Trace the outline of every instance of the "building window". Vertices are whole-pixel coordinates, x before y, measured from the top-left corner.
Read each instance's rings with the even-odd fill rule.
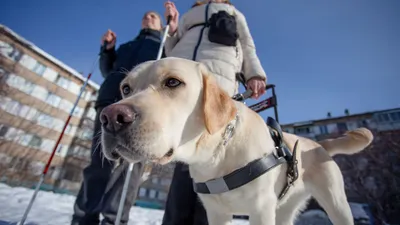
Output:
[[[46,152],[50,152],[48,153],[52,152],[53,148],[54,148],[55,142],[54,140],[44,139],[43,138],[40,149]]]
[[[29,95],[32,94],[33,91],[35,87],[35,84],[34,84],[30,82],[25,80],[24,84],[18,88],[21,91]]]
[[[66,128],[65,133],[69,134],[70,135],[74,135],[76,131],[77,127],[72,125],[68,124]]]
[[[29,170],[29,172],[33,175],[40,175],[42,172],[45,166],[45,164],[41,162],[37,162],[38,161],[34,162],[30,162],[28,166]]]
[[[54,82],[56,79],[58,75],[58,73],[52,69],[50,68],[46,68],[45,73],[44,71],[43,77],[51,82]]]
[[[323,134],[328,134],[328,130],[326,125],[321,125],[320,127],[319,125],[320,131],[320,133]]]
[[[70,82],[69,80],[63,77],[59,74],[56,81],[56,84],[61,87],[67,90],[68,90]]]
[[[166,186],[167,186],[171,183],[171,179],[167,178],[161,178],[161,185]]]
[[[42,76],[46,68],[44,65],[38,62],[35,63],[37,64],[33,67],[32,71],[41,76]]]
[[[9,101],[5,107],[5,111],[6,111],[11,114],[14,115],[18,116],[18,115],[20,111],[22,106],[19,102],[12,100],[10,102]]]
[[[96,110],[92,107],[90,108],[89,109],[87,113],[87,117],[92,120],[94,121],[96,116]]]
[[[11,98],[3,96],[0,96],[0,108],[5,111],[8,103],[11,102]]]
[[[25,118],[28,114],[31,108],[30,107],[26,105],[22,105],[18,114],[18,116],[23,117],[21,118]]]
[[[35,85],[35,87],[32,93],[32,97],[33,96],[43,101],[46,101],[46,99],[48,95],[48,91],[44,88],[38,85]]]
[[[337,123],[337,127],[339,132],[342,133],[346,132],[348,129],[347,124],[342,122],[343,123]]]
[[[84,128],[81,131],[81,133],[80,138],[84,140],[89,140],[93,138],[93,131],[92,129]]]
[[[364,119],[365,120],[358,121],[357,124],[358,127],[368,127],[368,121]]]
[[[35,135],[33,136],[32,137],[32,138],[29,143],[29,147],[30,146],[34,148],[40,148],[42,141],[43,140],[39,137]]]
[[[40,114],[37,120],[37,123],[42,126],[44,127],[51,128],[53,127],[53,117],[50,116],[46,114],[42,113],[43,114]]]
[[[80,117],[81,117],[83,113],[83,109],[77,106],[76,106],[73,113],[73,116]]]
[[[77,84],[71,81],[70,81],[68,90],[73,93],[73,94],[78,95],[81,89],[81,87]]]
[[[91,96],[91,93],[89,91],[85,90],[84,92],[83,90],[82,97],[82,98],[86,100],[86,101],[90,101],[89,100]]]
[[[389,115],[385,113],[386,114],[380,114],[378,117],[379,122],[389,122],[390,120]]]
[[[24,134],[24,136],[23,134],[18,142],[19,144],[24,146],[28,146],[30,142],[32,139],[33,135],[31,134]]]
[[[61,109],[69,113],[72,109],[73,108],[73,104],[67,100],[63,99],[62,99],[60,104],[59,107]]]
[[[307,134],[311,133],[311,127],[299,127],[295,128],[295,134]]]
[[[4,136],[7,140],[12,141],[18,141],[20,137],[21,137],[24,132],[21,130],[17,129],[13,127],[9,127],[9,129],[7,131],[6,135]]]
[[[65,156],[68,152],[68,146],[66,145],[59,144],[56,151],[57,155],[64,157],[62,156]]]
[[[25,79],[21,77],[14,74],[9,74],[9,75],[6,82],[9,86],[16,88],[18,88],[19,89],[23,84],[24,86],[25,80]]]
[[[0,127],[0,138],[4,138],[9,128],[8,126],[1,124]]]
[[[61,132],[65,124],[65,122],[59,119],[55,118],[53,118],[52,130],[53,129],[57,131]]]
[[[154,184],[158,184],[159,180],[157,177],[153,177],[152,180],[153,185]]]
[[[30,108],[30,109],[27,114],[26,116],[26,120],[27,119],[33,122],[37,122],[37,120],[41,113],[36,109],[34,108]]]
[[[54,107],[58,107],[61,101],[61,98],[58,96],[50,92],[49,92],[46,99],[46,103],[47,103],[53,106]]]
[[[158,192],[158,194],[157,198],[162,201],[165,201],[167,197],[167,194],[164,192]]]
[[[14,74],[9,74],[7,78],[6,83],[10,86],[15,88],[27,94],[31,94],[33,90],[34,86],[34,84],[28,81],[21,77]]]
[[[400,112],[394,112],[390,113],[391,120],[394,122],[400,121]]]
[[[37,62],[37,61],[28,55],[26,54],[24,54],[21,58],[21,60],[19,62],[20,64],[30,70],[32,70],[35,66]]]
[[[20,51],[12,45],[8,43],[1,41],[0,42],[0,54],[14,61],[19,61],[22,55]]]
[[[151,189],[149,193],[149,198],[154,199],[156,198],[157,192],[156,190]]]
[[[142,186],[139,190],[139,196],[141,197],[145,197],[146,195],[147,190],[144,188]]]

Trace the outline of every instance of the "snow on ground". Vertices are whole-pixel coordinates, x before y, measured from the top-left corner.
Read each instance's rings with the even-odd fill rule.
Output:
[[[51,192],[40,191],[37,196],[35,201],[26,221],[26,225],[69,225],[72,214],[75,197],[73,196],[62,194],[55,194]],[[0,183],[0,225],[14,224],[20,220],[33,194],[33,190],[20,187],[13,187]],[[164,212],[161,210],[148,209],[139,207],[132,207],[130,214],[130,218],[129,225],[161,225],[162,217]],[[243,220],[237,220],[232,224],[237,225],[248,225],[248,222]]]
[[[69,225],[73,210],[73,206],[75,198],[74,196],[63,194],[57,194],[50,192],[40,191],[37,196],[33,206],[29,214],[25,225]],[[15,225],[21,218],[33,194],[33,190],[21,187],[11,187],[5,184],[0,183],[0,225]],[[130,212],[130,220],[128,225],[160,225],[164,211],[133,206]],[[311,210],[301,214],[296,222],[296,225],[331,225],[331,224],[325,213],[319,210]],[[244,220],[235,220],[232,225],[249,225],[248,221]]]

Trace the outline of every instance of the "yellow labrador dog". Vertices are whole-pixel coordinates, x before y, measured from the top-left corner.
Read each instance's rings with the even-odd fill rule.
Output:
[[[184,59],[166,58],[161,60],[146,62],[133,69],[121,83],[122,100],[105,108],[101,115],[103,152],[108,159],[114,159],[120,156],[131,162],[147,160],[163,164],[173,161],[181,161],[190,165],[190,174],[195,182],[204,182],[230,173],[254,160],[274,152],[274,143],[263,118],[240,102],[233,101],[217,84],[214,78],[202,64]],[[207,211],[209,225],[226,225],[231,223],[233,214],[250,215],[250,225],[291,225],[299,212],[312,195],[326,211],[334,225],[346,225],[353,224],[353,217],[345,194],[342,174],[338,166],[331,158],[336,154],[352,154],[360,151],[370,144],[373,138],[372,133],[364,127],[350,132],[340,138],[317,142],[288,133],[283,134],[284,143],[292,150],[295,142],[299,140],[297,153],[299,173],[299,178],[280,201],[277,197],[286,184],[287,164],[281,164],[249,183],[236,189],[218,194],[198,194]],[[233,134],[229,139],[224,135],[226,126],[236,120]]]

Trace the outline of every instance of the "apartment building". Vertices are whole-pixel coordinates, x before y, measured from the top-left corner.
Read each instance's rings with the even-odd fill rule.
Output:
[[[366,127],[373,130],[379,131],[400,130],[400,108],[399,108],[355,114],[350,114],[348,110],[345,110],[344,115],[336,117],[332,117],[329,112],[327,118],[323,119],[299,122],[282,125],[284,131],[316,140],[321,140],[326,138],[338,136],[349,130],[353,130],[360,127]]]
[[[50,155],[63,128],[65,122],[77,98],[85,79],[82,75],[17,34],[6,26],[0,25],[0,166],[0,181],[12,184],[32,186],[32,182],[37,182],[37,177],[42,171]],[[62,166],[68,154],[90,155],[89,147],[83,148],[77,147],[78,139],[88,140],[94,131],[83,126],[86,117],[94,119],[93,111],[90,107],[90,102],[96,95],[99,86],[95,83],[90,81],[83,93],[57,150],[45,183],[51,186],[60,175]]]

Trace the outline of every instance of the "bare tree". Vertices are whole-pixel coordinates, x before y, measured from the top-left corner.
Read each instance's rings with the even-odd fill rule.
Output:
[[[351,156],[337,156],[335,159],[343,171],[347,193],[350,199],[353,198],[366,203],[370,206],[377,224],[383,224],[384,222],[393,223],[398,223],[400,220],[398,213],[400,206],[400,131],[383,131],[375,133],[375,140],[370,147],[361,153]]]

